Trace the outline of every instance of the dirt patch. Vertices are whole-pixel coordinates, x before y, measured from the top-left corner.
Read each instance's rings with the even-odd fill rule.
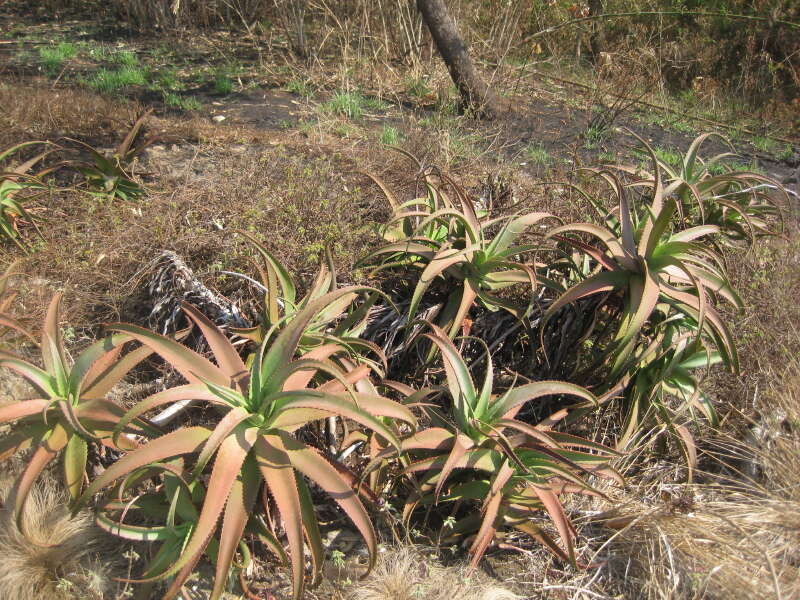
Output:
[[[304,112],[300,107],[301,101],[293,94],[279,90],[258,89],[220,99],[212,100],[208,111],[213,119],[228,125],[237,125],[270,130],[286,129],[295,125],[300,115]]]

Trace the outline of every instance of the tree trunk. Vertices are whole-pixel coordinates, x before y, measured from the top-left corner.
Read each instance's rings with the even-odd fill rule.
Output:
[[[598,64],[602,50],[602,33],[600,19],[593,19],[590,23],[590,58],[593,64]],[[603,14],[603,5],[602,0],[589,0],[589,16],[597,16]]]
[[[280,17],[292,50],[296,55],[302,58],[307,58],[308,56],[305,34],[304,20],[306,9],[306,0],[273,0],[276,9]]]
[[[485,83],[476,71],[454,21],[448,11],[444,0],[417,0],[417,6],[425,22],[459,92],[464,106],[473,109],[477,115],[493,119],[499,112],[498,102],[494,93]]]

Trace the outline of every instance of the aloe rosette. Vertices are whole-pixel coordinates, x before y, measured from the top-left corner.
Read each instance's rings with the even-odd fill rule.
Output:
[[[617,213],[612,220],[617,226],[613,229],[592,223],[576,223],[553,228],[546,235],[591,258],[597,266],[590,275],[564,292],[548,308],[543,317],[544,324],[565,305],[596,294],[621,293],[623,302],[618,330],[609,349],[612,365],[611,378],[619,376],[628,368],[644,327],[651,320],[658,305],[662,304],[693,319],[697,325],[697,335],[706,334],[712,338],[727,365],[738,371],[738,357],[731,332],[710,299],[717,295],[738,308],[742,307],[741,300],[728,279],[721,256],[700,241],[721,231],[717,225],[700,225],[676,231],[674,222],[677,212],[677,202],[674,197],[665,197],[658,164],[653,154],[655,169],[651,202],[642,212],[641,218],[631,209],[626,188],[612,172],[604,170],[594,172],[609,183],[618,199]],[[599,243],[595,246],[582,240],[579,235],[588,235]]]
[[[522,256],[536,249],[534,245],[517,243],[518,237],[545,219],[555,218],[548,213],[540,212],[491,219],[479,217],[471,201],[459,191],[460,209],[452,205],[427,213],[401,213],[407,230],[410,217],[421,218],[410,234],[371,253],[360,262],[367,264],[377,263],[375,272],[404,265],[421,269],[408,309],[407,319],[409,323],[414,320],[423,297],[436,280],[441,279],[452,284],[447,301],[437,320],[439,326],[446,330],[451,339],[457,335],[476,300],[492,312],[503,308],[519,318],[525,318],[527,306],[518,306],[497,294],[501,290],[517,284],[526,284],[532,291],[537,283],[534,266],[520,260]],[[433,225],[438,233],[432,237],[431,229]],[[490,235],[496,227],[498,233]]]
[[[64,483],[73,500],[78,497],[84,484],[89,443],[101,442],[117,450],[131,450],[139,446],[132,435],[157,435],[159,430],[138,419],[129,419],[122,423],[123,409],[105,396],[132,369],[153,352],[149,348],[139,347],[122,356],[123,347],[133,338],[124,334],[112,335],[91,344],[71,364],[68,360],[59,326],[59,310],[62,294],[56,294],[50,304],[42,331],[40,347],[42,368],[10,352],[0,351],[0,366],[17,372],[32,386],[36,394],[34,398],[11,403],[0,408],[0,423],[16,422],[15,428],[0,440],[0,461],[26,448],[35,448],[14,489],[14,511],[19,516],[32,486],[47,465],[59,455],[63,453]]]
[[[204,502],[192,534],[177,560],[160,574],[141,581],[175,577],[165,598],[174,597],[217,532],[219,541],[212,599],[221,597],[236,552],[263,484],[276,503],[288,544],[294,594],[298,599],[304,590],[304,536],[310,548],[315,580],[322,565],[322,544],[306,477],[327,492],[349,517],[365,539],[373,565],[377,544],[371,520],[354,487],[355,479],[344,466],[330,460],[295,436],[294,431],[306,424],[332,416],[348,418],[383,437],[390,445],[400,445],[394,432],[379,419],[387,416],[414,426],[416,420],[408,408],[384,397],[360,392],[352,386],[370,374],[370,366],[362,364],[348,370],[331,358],[344,350],[339,344],[324,344],[295,359],[295,352],[305,329],[319,312],[344,298],[357,296],[364,288],[342,288],[311,301],[269,344],[262,342],[249,369],[222,331],[195,309],[185,304],[186,315],[200,328],[216,360],[216,364],[179,343],[137,326],[120,324],[111,328],[137,339],[168,361],[189,382],[150,397],[132,409],[118,428],[157,407],[188,399],[205,401],[218,409],[220,416],[213,428],[199,426],[183,427],[154,440],[112,465],[89,486],[78,504],[83,503],[102,488],[144,466],[184,456],[197,455],[190,473],[196,478],[211,465]]]
[[[420,431],[402,440],[400,450],[413,458],[403,472],[415,478],[415,490],[407,500],[403,512],[407,520],[417,506],[446,502],[477,502],[481,509],[456,521],[450,533],[457,536],[474,535],[470,550],[473,565],[477,564],[499,529],[509,526],[532,536],[561,558],[575,562],[574,549],[575,532],[559,498],[564,493],[600,494],[586,480],[588,474],[622,480],[608,465],[609,459],[619,453],[592,441],[552,430],[550,421],[533,426],[515,417],[524,404],[547,396],[562,395],[579,398],[581,403],[597,404],[595,396],[579,386],[559,381],[541,381],[513,387],[498,395],[493,392],[494,377],[491,362],[487,357],[486,377],[480,388],[475,385],[468,367],[444,331],[433,324],[429,338],[440,350],[446,373],[446,387],[452,403],[448,411],[436,419],[440,425]],[[561,547],[531,519],[544,510],[553,521],[562,541]],[[378,467],[383,459],[394,454],[397,450],[387,449],[370,463],[366,472]]]

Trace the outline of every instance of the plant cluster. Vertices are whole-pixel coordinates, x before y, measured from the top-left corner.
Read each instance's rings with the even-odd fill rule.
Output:
[[[26,250],[26,246],[21,238],[20,226],[31,226],[40,234],[35,219],[24,206],[47,188],[40,178],[55,169],[49,168],[32,173],[34,167],[54,150],[47,150],[13,167],[3,166],[3,162],[10,160],[14,155],[24,148],[37,145],[47,145],[46,142],[31,141],[19,144],[4,150],[0,152],[0,240],[10,240],[22,250]]]
[[[134,180],[130,171],[133,160],[146,148],[156,142],[158,138],[151,136],[139,141],[142,128],[148,116],[152,113],[151,109],[138,116],[125,136],[110,155],[102,152],[87,144],[76,140],[71,140],[88,151],[92,158],[92,162],[73,161],[68,164],[75,168],[84,176],[90,193],[96,196],[110,199],[135,200],[144,193],[144,189]]]
[[[147,111],[135,119],[125,137],[110,154],[101,151],[82,141],[66,139],[90,153],[91,162],[70,158],[37,170],[37,166],[47,157],[58,152],[62,152],[66,149],[50,142],[38,141],[25,142],[0,151],[0,241],[11,241],[22,251],[29,250],[22,233],[25,228],[31,228],[41,237],[41,232],[37,223],[38,219],[28,206],[53,188],[44,178],[58,169],[71,167],[83,175],[87,192],[98,198],[134,200],[144,194],[144,189],[133,177],[130,171],[133,159],[158,139],[152,136],[140,140],[143,125],[151,111]],[[45,150],[16,164],[11,161],[27,149],[36,146],[44,147]]]
[[[492,206],[474,201],[448,177],[419,165],[424,196],[402,203],[379,177],[371,176],[387,197],[393,216],[377,230],[386,244],[363,259],[362,264],[412,281],[401,321],[408,345],[425,344],[424,357],[415,367],[424,377],[403,382],[391,380],[385,352],[366,337],[371,310],[379,302],[392,309],[403,300],[372,287],[339,285],[329,254],[307,294],[300,298],[292,275],[252,234],[243,234],[255,249],[257,278],[242,276],[257,286],[263,299],[252,327],[224,330],[189,303],[182,306],[190,327],[169,337],[127,322],[107,325],[107,334],[70,360],[59,325],[60,294],[53,297],[38,342],[10,313],[13,297],[6,290],[13,268],[0,277],[0,333],[31,341],[25,353],[0,350],[0,366],[16,371],[34,387],[36,397],[0,407],[0,422],[15,425],[0,441],[0,460],[30,448],[30,460],[15,484],[11,503],[18,518],[37,476],[58,457],[74,511],[94,503],[99,526],[124,539],[155,543],[140,581],[146,586],[168,581],[164,598],[175,598],[204,556],[216,566],[211,598],[221,598],[234,572],[249,595],[243,574],[257,545],[289,565],[294,596],[300,599],[306,585],[306,556],[310,557],[312,585],[320,576],[326,553],[315,503],[323,493],[332,499],[363,537],[372,567],[377,551],[376,525],[410,524],[423,511],[426,525],[439,524],[441,542],[465,542],[475,566],[503,529],[513,528],[541,543],[561,560],[579,564],[565,498],[573,494],[600,494],[594,478],[623,481],[609,462],[654,431],[672,433],[693,465],[696,453],[689,428],[698,413],[715,423],[714,403],[702,389],[698,370],[720,362],[735,372],[738,366],[735,344],[717,301],[741,306],[716,246],[771,232],[775,209],[763,185],[776,185],[762,175],[712,172],[697,156],[700,138],[689,150],[679,171],[664,166],[650,149],[652,173],[622,167],[586,170],[610,188],[614,206],[584,193],[603,223],[564,223],[546,212],[494,216]],[[538,353],[548,330],[569,311],[592,310],[575,348],[570,382],[517,374],[513,378],[496,376],[491,341],[469,335],[478,314],[507,313],[520,324],[531,355]],[[123,409],[108,394],[132,369],[156,354],[185,381]],[[622,397],[617,448],[563,431],[563,426]],[[152,416],[167,408],[181,416],[177,427],[167,428]],[[191,329],[200,332],[207,353],[184,343]],[[128,157],[141,118],[117,153]],[[481,349],[470,361],[465,348]],[[36,346],[40,361],[27,360]]]

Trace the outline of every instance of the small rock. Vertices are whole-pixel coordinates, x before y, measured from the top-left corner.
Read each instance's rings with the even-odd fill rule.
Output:
[[[224,115],[216,115],[212,117],[212,121],[216,122],[214,123],[219,123],[227,119],[226,118]]]

